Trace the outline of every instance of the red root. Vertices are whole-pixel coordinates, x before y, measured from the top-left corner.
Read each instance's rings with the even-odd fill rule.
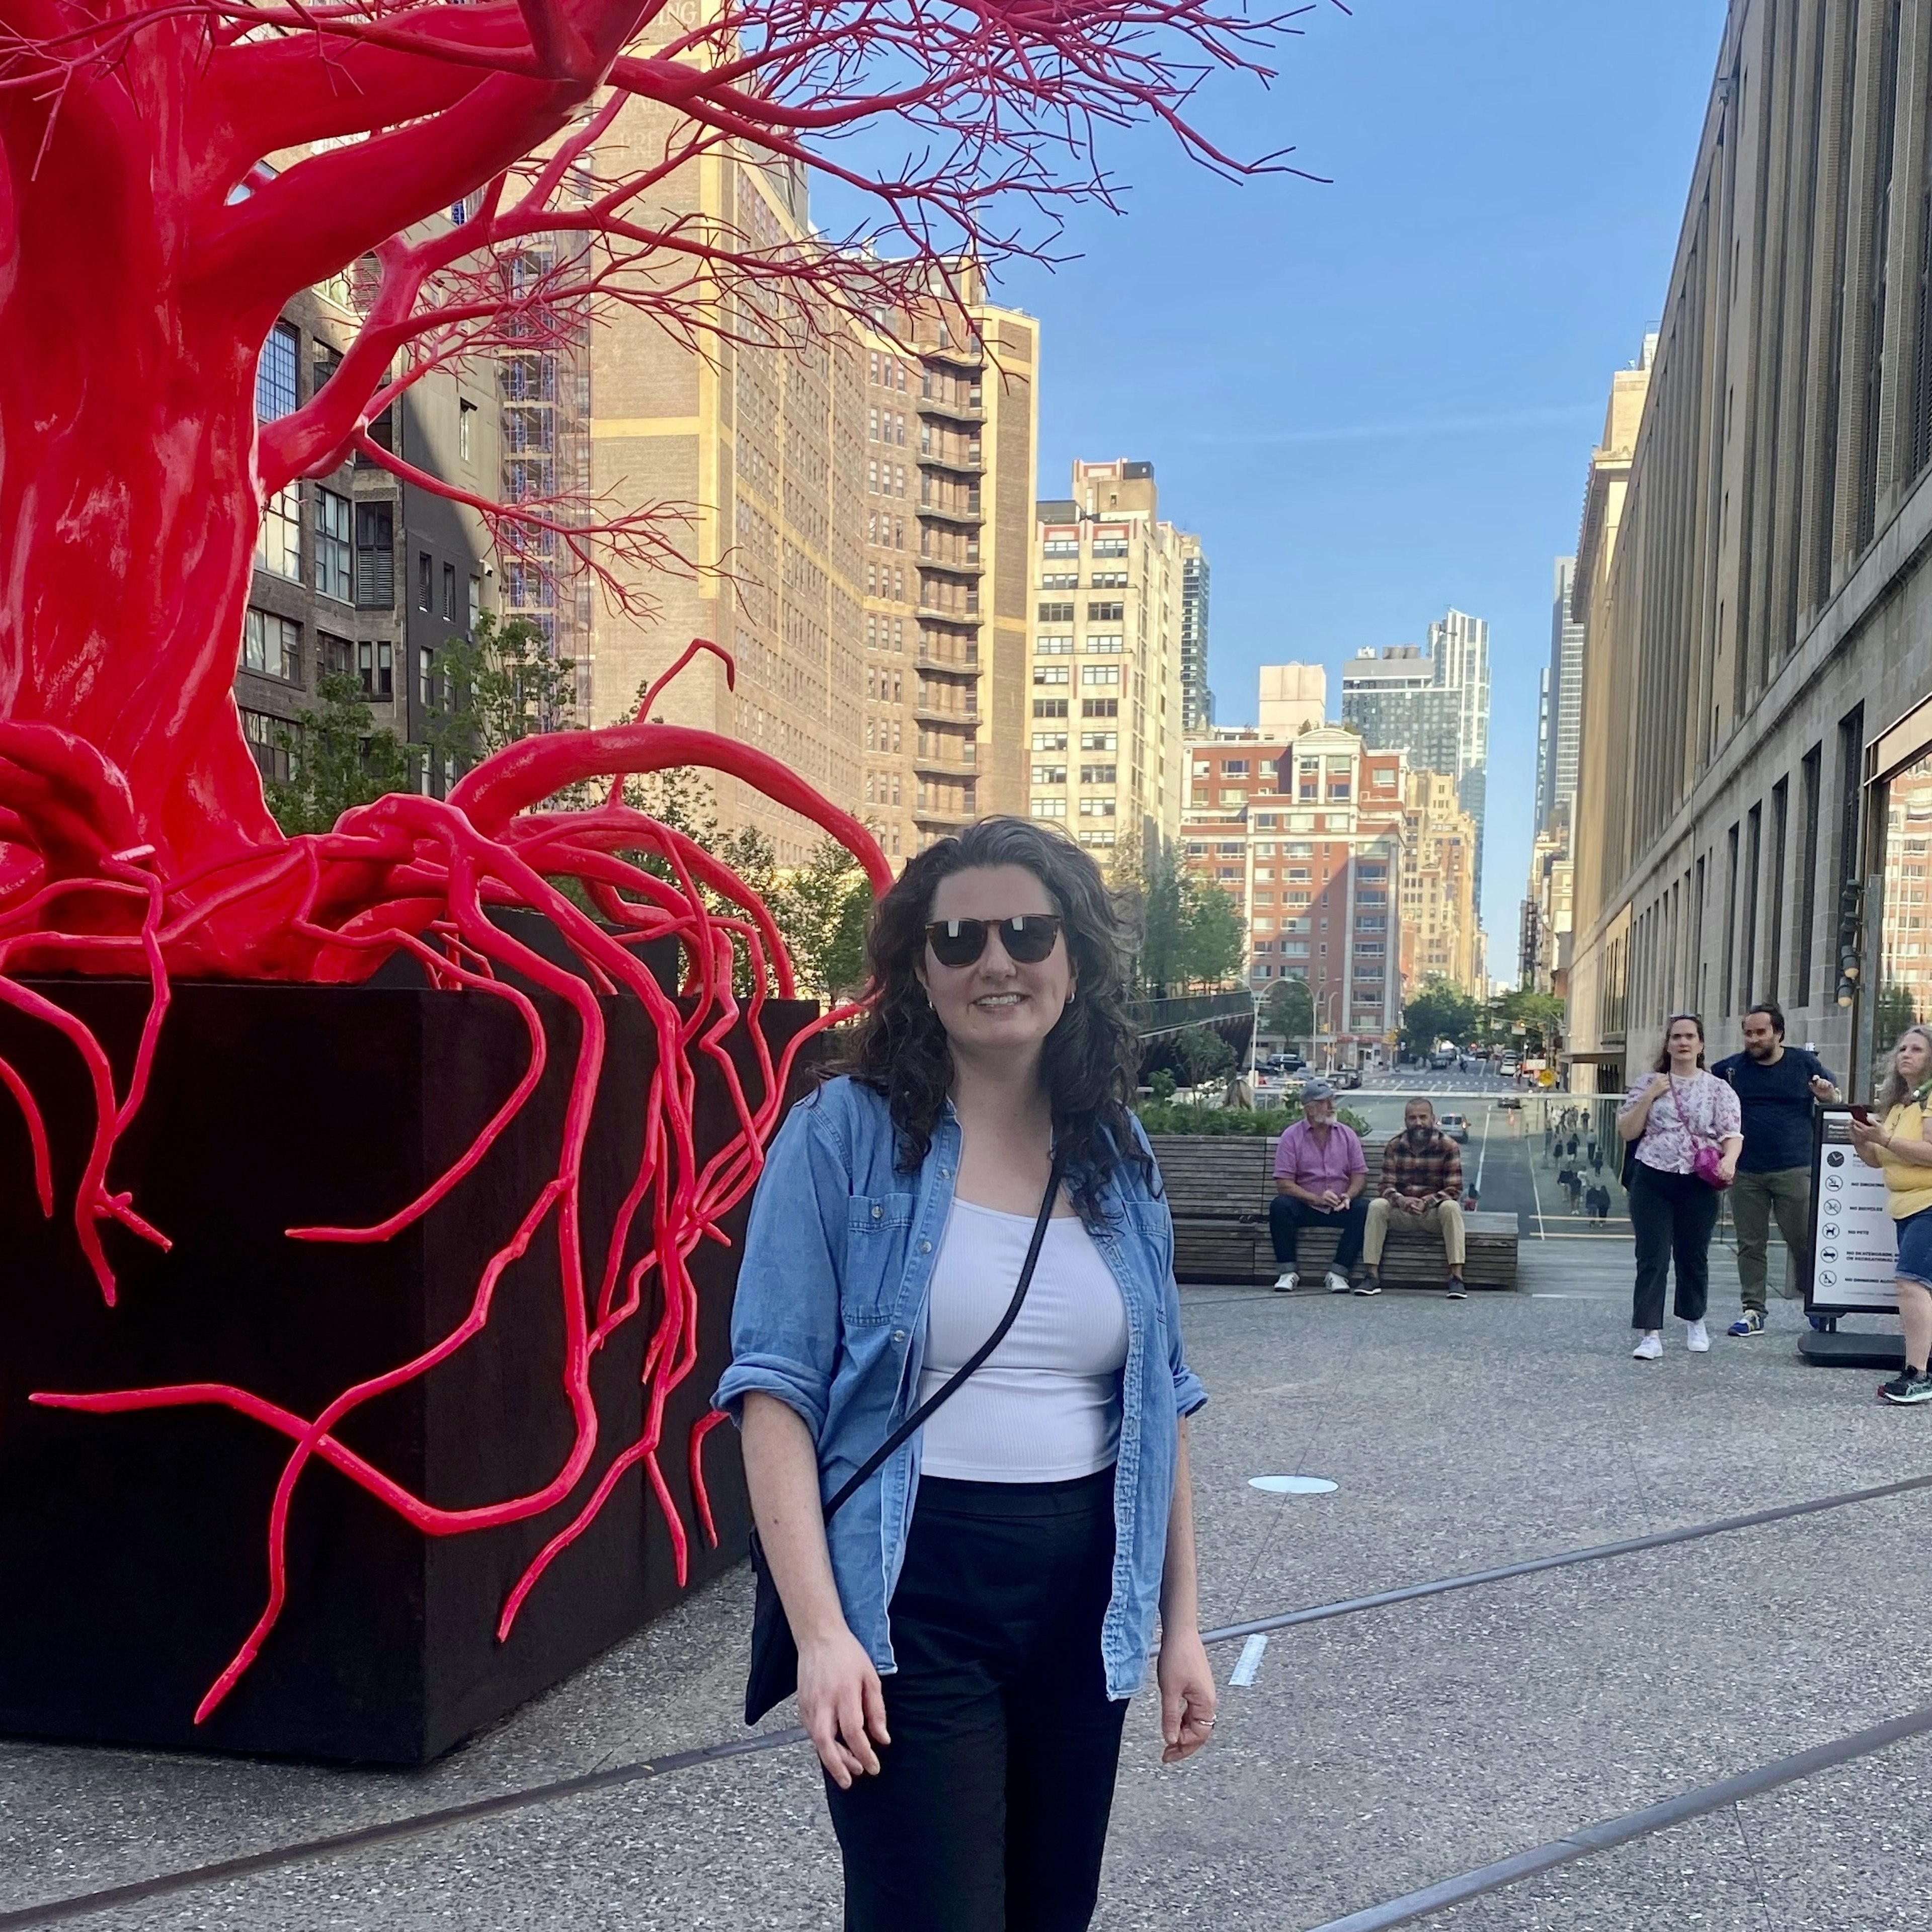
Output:
[[[287,1520],[297,1484],[312,1461],[324,1462],[427,1535],[464,1534],[530,1520],[570,1501],[589,1471],[600,1440],[592,1360],[647,1304],[646,1281],[658,1276],[660,1310],[643,1354],[644,1422],[530,1563],[502,1607],[502,1638],[552,1561],[591,1525],[624,1474],[640,1466],[670,1536],[680,1582],[688,1576],[688,1534],[660,1459],[667,1402],[698,1365],[699,1307],[689,1258],[754,1185],[800,1046],[856,1009],[829,1012],[772,1052],[761,1024],[766,999],[792,996],[792,968],[770,911],[730,869],[673,829],[617,803],[583,813],[532,811],[566,784],[695,764],[740,776],[838,838],[882,890],[890,869],[867,830],[764,754],[707,733],[646,723],[527,739],[476,767],[446,800],[396,794],[346,813],[332,831],[228,856],[176,880],[161,877],[152,851],[134,849],[127,784],[91,746],[47,726],[0,722],[0,1002],[56,1028],[79,1052],[92,1084],[96,1124],[72,1210],[78,1240],[108,1304],[116,1289],[99,1224],[111,1220],[165,1248],[168,1244],[107,1181],[116,1146],[142,1102],[174,970],[205,969],[212,956],[250,977],[354,983],[399,950],[418,959],[438,990],[505,1001],[521,1019],[530,1042],[525,1072],[464,1154],[421,1195],[367,1227],[291,1227],[289,1239],[345,1245],[384,1242],[441,1207],[484,1158],[537,1090],[550,1051],[536,1003],[500,976],[511,972],[570,1004],[579,1030],[557,1170],[482,1271],[464,1319],[419,1354],[343,1391],[310,1418],[227,1383],[33,1395],[34,1403],[102,1414],[210,1404],[243,1414],[290,1442],[267,1522],[267,1596],[260,1617],[196,1712],[205,1720],[255,1660],[286,1604]],[[502,1278],[550,1224],[561,1274],[564,1400],[574,1425],[568,1454],[539,1488],[482,1507],[447,1510],[412,1492],[342,1442],[340,1425],[360,1406],[428,1375],[484,1333]],[[600,1258],[586,1254],[579,1182],[606,1049],[599,992],[634,997],[656,1037],[638,1168]],[[119,1095],[104,1048],[86,1024],[19,980],[22,973],[142,973],[153,990],[134,1068]],[[583,974],[554,965],[490,921],[489,908],[511,905],[543,913],[562,934]],[[736,1130],[700,1165],[694,1136],[698,1066],[707,1060],[724,1086]],[[42,1212],[56,1208],[44,1114],[24,1078],[0,1060],[0,1082],[26,1118]],[[718,1540],[700,1461],[703,1438],[721,1418],[708,1412],[691,1429],[686,1451],[696,1519],[709,1544]],[[668,938],[682,949],[682,998],[668,996],[634,949]],[[727,1046],[740,1027],[752,1043],[757,1075],[748,1093]],[[579,880],[608,923],[590,918],[553,881]],[[649,1246],[626,1268],[634,1225],[649,1209]],[[663,860],[669,881],[643,870],[638,854]],[[742,958],[751,990],[741,999],[733,980]]]

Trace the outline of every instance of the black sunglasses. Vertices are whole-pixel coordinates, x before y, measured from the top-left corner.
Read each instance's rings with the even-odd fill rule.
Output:
[[[983,954],[989,933],[996,928],[1007,956],[1018,964],[1036,964],[1048,958],[1060,936],[1063,921],[1059,915],[1016,915],[998,920],[969,919],[932,922],[925,928],[926,939],[939,963],[950,968],[964,968],[976,963]]]

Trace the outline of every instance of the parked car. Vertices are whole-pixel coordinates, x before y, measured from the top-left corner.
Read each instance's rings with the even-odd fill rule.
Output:
[[[1358,1068],[1348,1067],[1337,1070],[1333,1076],[1334,1084],[1340,1089],[1359,1089],[1363,1083],[1361,1072]]]
[[[1438,1124],[1444,1132],[1460,1144],[1466,1144],[1469,1138],[1469,1129],[1466,1117],[1460,1113],[1445,1112],[1439,1117]]]
[[[1507,1078],[1515,1078],[1520,1070],[1520,1062],[1514,1058],[1505,1057],[1498,1065],[1496,1071],[1500,1076]]]

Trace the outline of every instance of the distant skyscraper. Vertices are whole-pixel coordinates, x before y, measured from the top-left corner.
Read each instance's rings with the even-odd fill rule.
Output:
[[[1179,538],[1182,581],[1180,652],[1184,731],[1188,736],[1206,733],[1214,724],[1214,698],[1208,679],[1210,566],[1198,536],[1182,532]]]
[[[1550,670],[1546,666],[1539,674],[1537,758],[1534,790],[1536,825],[1539,830],[1546,818],[1546,800],[1550,784],[1552,710]]]
[[[1541,831],[1550,824],[1559,806],[1574,799],[1577,781],[1585,626],[1572,617],[1575,560],[1574,556],[1556,560],[1553,579],[1551,657],[1546,675],[1549,754],[1540,763],[1536,829]]]
[[[1299,663],[1260,666],[1258,681],[1258,728],[1263,736],[1290,740],[1304,730],[1320,728],[1325,722],[1327,674],[1324,667]]]
[[[1475,825],[1474,898],[1480,916],[1490,705],[1489,642],[1486,621],[1452,609],[1430,626],[1426,652],[1411,645],[1364,651],[1343,666],[1342,722],[1358,728],[1371,748],[1405,749],[1412,769],[1438,772],[1456,779],[1459,804]]]

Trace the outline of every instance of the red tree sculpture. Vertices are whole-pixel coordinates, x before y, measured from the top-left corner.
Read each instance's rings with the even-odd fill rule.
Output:
[[[722,1043],[792,977],[771,919],[746,888],[686,839],[617,802],[590,812],[538,808],[568,784],[692,763],[733,771],[840,838],[882,886],[887,868],[866,831],[771,759],[707,734],[644,724],[528,740],[469,772],[447,800],[395,796],[351,813],[328,835],[285,839],[271,819],[231,694],[261,505],[274,490],[361,452],[426,488],[454,494],[371,441],[369,422],[429,369],[554,341],[596,303],[624,303],[696,335],[737,314],[766,329],[826,330],[926,292],[961,254],[991,262],[1028,243],[1000,211],[1108,194],[1090,147],[1096,128],[1154,118],[1210,164],[1233,168],[1183,117],[1204,72],[1246,68],[1271,26],[1191,0],[502,0],[460,6],[389,0],[6,0],[0,7],[0,1001],[62,1030],[91,1070],[97,1126],[70,1212],[103,1294],[113,1300],[112,1241],[165,1239],[108,1178],[117,1138],[140,1106],[172,974],[354,982],[402,948],[454,995],[506,1000],[530,1028],[530,1070],[463,1162],[374,1227],[289,1230],[298,1240],[384,1240],[458,1187],[535,1088],[548,1048],[534,1006],[501,975],[509,968],[572,1003],[582,1030],[559,1172],[478,1282],[469,1318],[429,1350],[307,1418],[218,1385],[36,1397],[92,1411],[223,1402],[285,1434],[293,1446],[274,1504],[264,1614],[201,1708],[205,1716],[248,1666],[279,1612],[287,1507],[302,1469],[320,1458],[432,1534],[526,1519],[572,1498],[598,1440],[589,1360],[661,1274],[662,1312],[646,1355],[646,1423],[518,1587],[504,1618],[626,1469],[643,1462],[682,1559],[685,1531],[658,1461],[664,1398],[694,1362],[697,1310],[686,1258],[753,1183],[784,1084],[768,1054],[748,1094]],[[484,1327],[499,1279],[548,1226],[562,1256],[572,1452],[542,1489],[480,1510],[442,1510],[360,1459],[333,1433],[344,1414],[444,1360]],[[645,1004],[661,1048],[635,1186],[604,1255],[584,1252],[575,1190],[602,1057],[596,991],[623,988]],[[662,190],[676,170],[724,146],[824,176],[872,211],[844,242],[768,242],[666,213]],[[299,290],[354,267],[364,320],[340,365],[304,408],[257,431],[254,369],[268,331]],[[545,528],[621,595],[664,548],[648,517],[588,522],[565,505],[472,501],[506,541]],[[66,971],[146,974],[154,995],[140,1056],[121,1084],[88,1029],[25,981]],[[692,1144],[693,1068],[704,1058],[722,1068],[739,1113],[737,1138],[702,1163]],[[487,917],[492,904],[536,908],[562,931],[584,975],[550,967]],[[662,134],[651,165],[613,178],[600,166],[600,141],[628,108]],[[3,1061],[0,1078],[26,1118],[42,1209],[58,1208],[38,1102]],[[683,947],[686,999],[668,1000],[634,956],[639,941],[668,935]],[[622,1265],[638,1216],[650,1218],[646,1258]],[[748,1000],[732,991],[734,946],[754,964]],[[604,916],[586,917],[557,880],[580,881]],[[670,886],[622,854],[664,860]]]

